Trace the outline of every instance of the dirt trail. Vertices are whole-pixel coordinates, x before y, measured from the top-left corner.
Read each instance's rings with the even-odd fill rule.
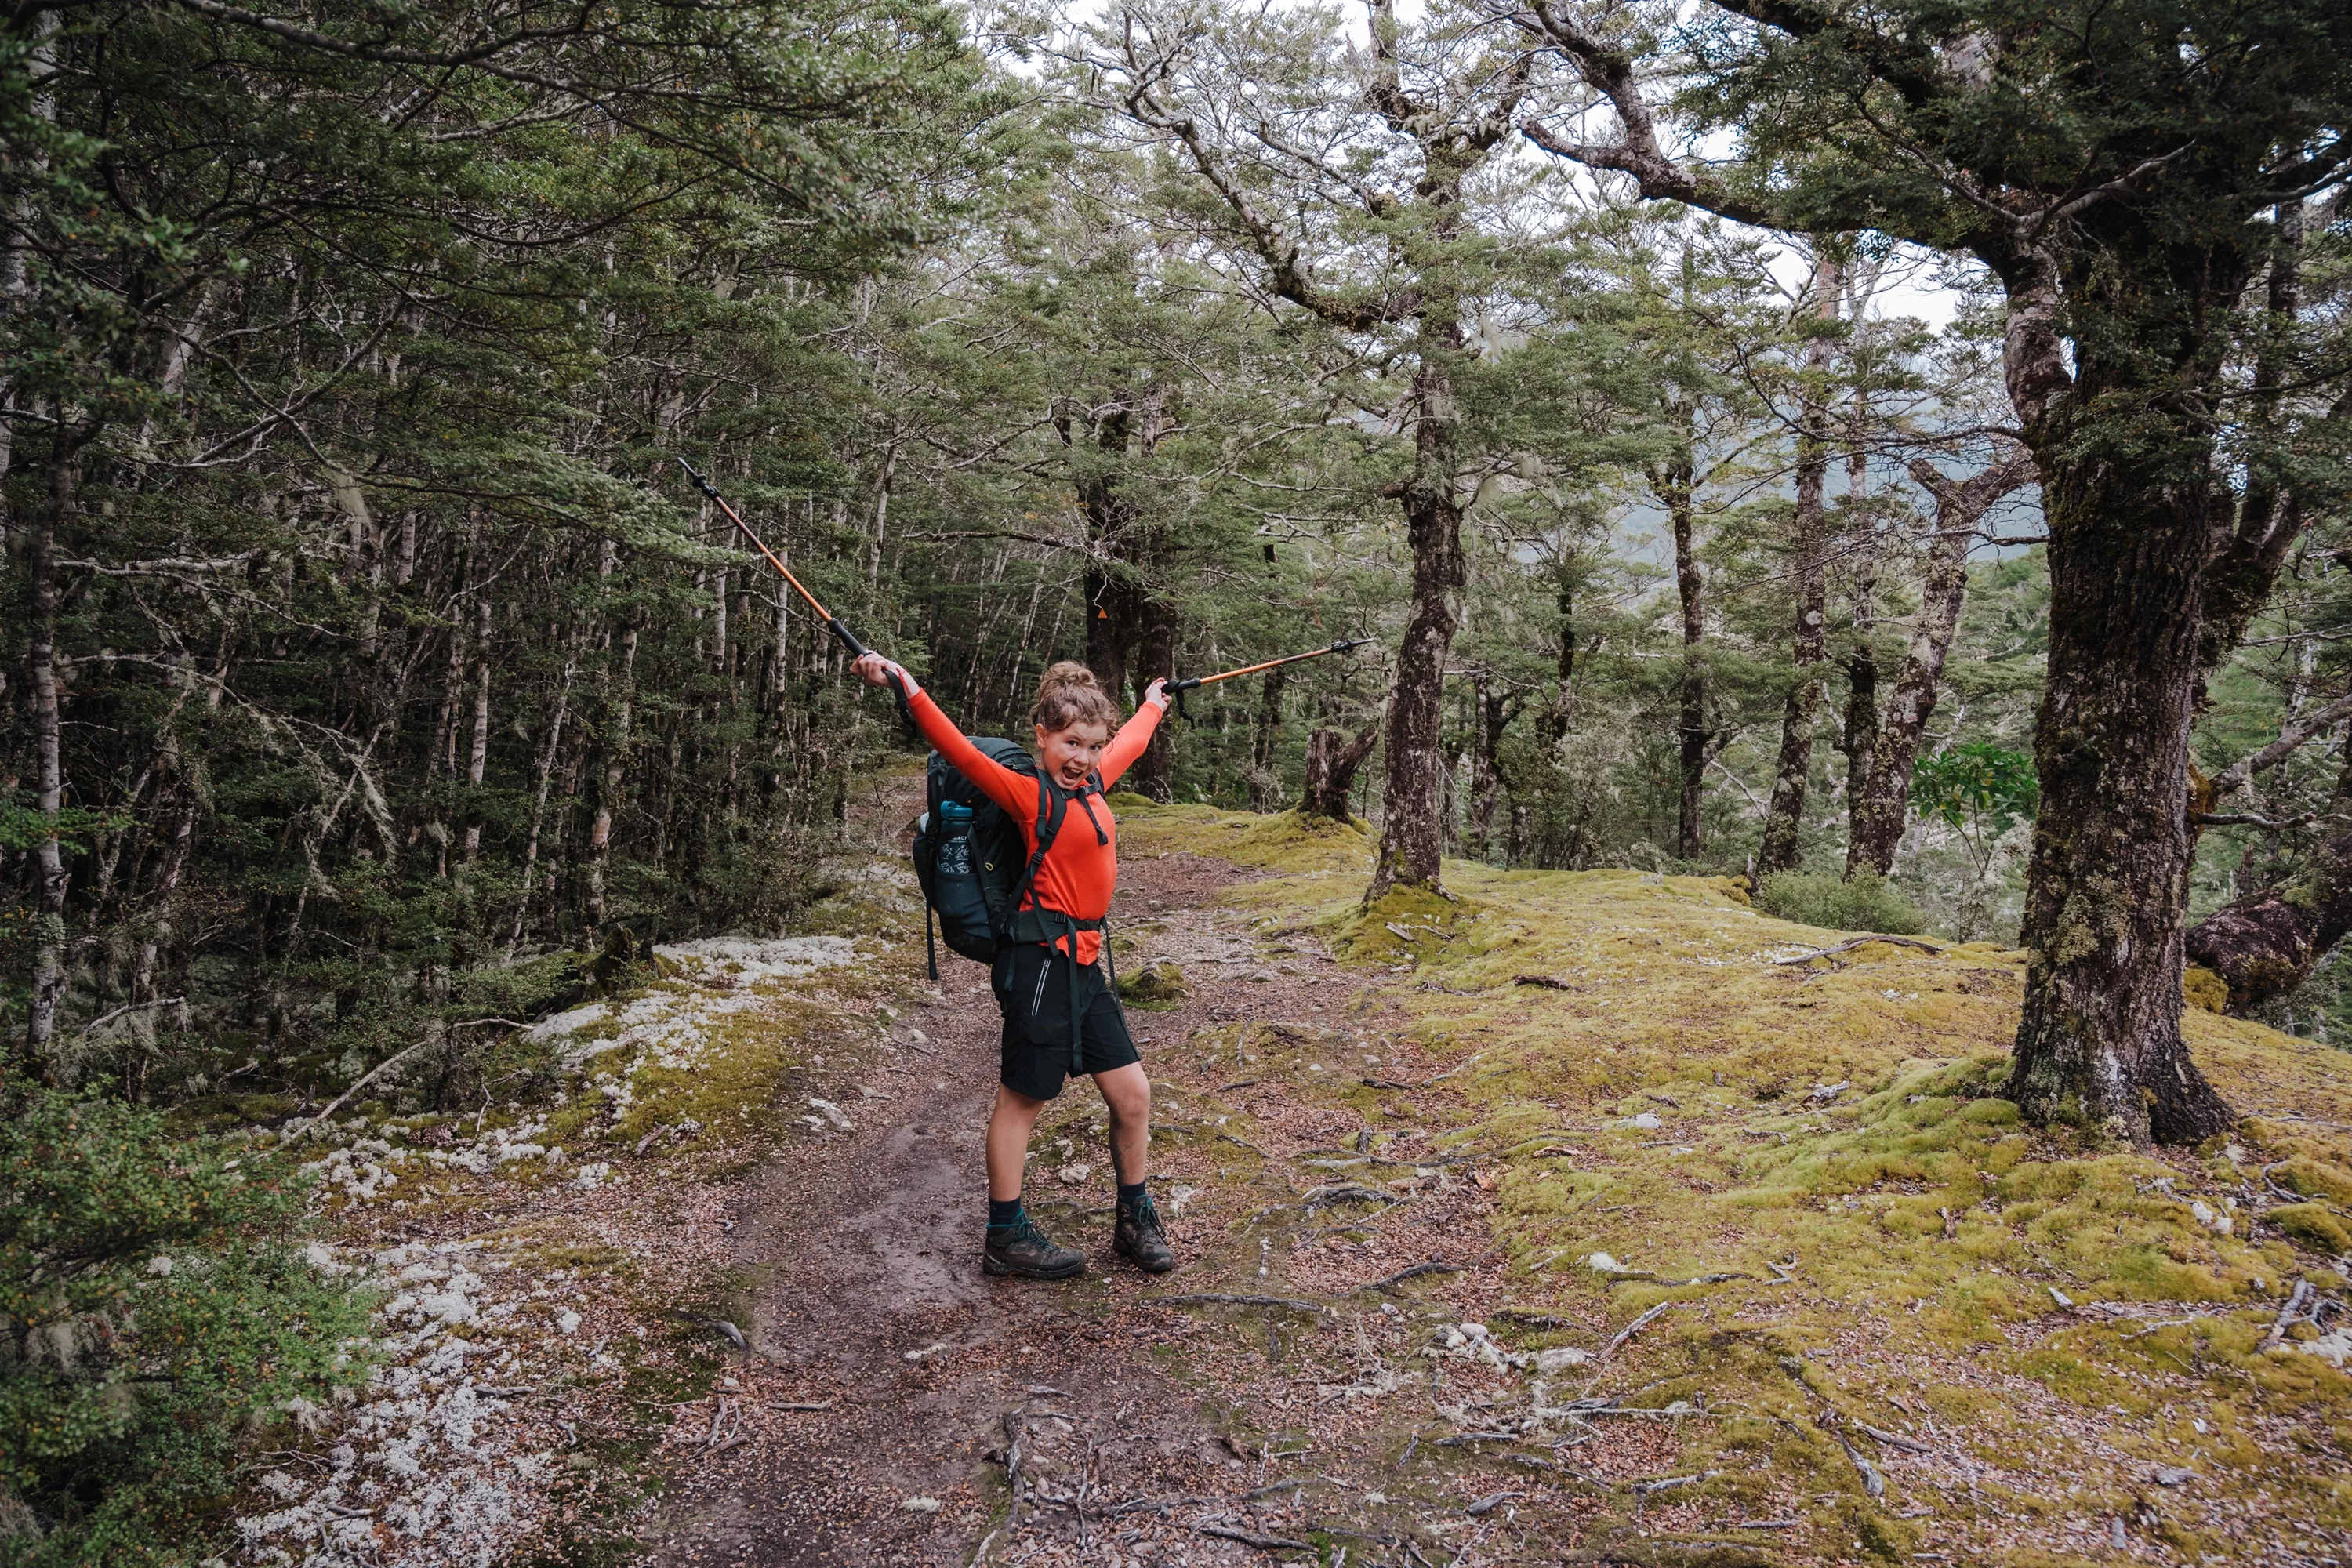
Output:
[[[736,1400],[743,1443],[710,1453],[709,1424],[685,1424],[671,1504],[647,1540],[660,1563],[732,1562],[786,1564],[968,1563],[986,1536],[992,1547],[1104,1546],[1131,1562],[1155,1518],[1088,1521],[1058,1505],[1008,1526],[1003,1513],[1007,1442],[1022,1441],[1025,1481],[1046,1491],[1120,1500],[1222,1495],[1260,1477],[1221,1443],[1196,1382],[1171,1375],[1166,1346],[1185,1330],[1178,1314],[1137,1308],[1139,1294],[1184,1289],[1208,1227],[1179,1217],[1171,1227],[1186,1261],[1171,1281],[1148,1282],[1110,1248],[1110,1170],[1098,1139],[1101,1102],[1089,1083],[1067,1089],[1037,1138],[1027,1196],[1052,1234],[1088,1253],[1089,1274],[1061,1285],[990,1279],[979,1268],[984,1215],[980,1135],[996,1077],[997,1016],[981,965],[944,955],[942,985],[892,1030],[893,1054],[872,1061],[843,1104],[855,1127],[784,1150],[743,1190],[734,1237],[753,1313],[746,1328],[757,1353],[722,1396]],[[1114,925],[1154,920],[1153,953],[1194,956],[1246,950],[1245,923],[1205,908],[1218,886],[1242,874],[1220,863],[1179,854],[1125,866]],[[1162,1047],[1223,1012],[1220,984],[1208,983],[1181,1012],[1132,1014],[1147,1063],[1170,1100]],[[1186,1562],[1257,1560],[1249,1545],[1192,1531]],[[1163,1206],[1191,1162],[1154,1152]],[[1074,1117],[1087,1126],[1061,1155],[1049,1129]],[[1064,1184],[1056,1168],[1089,1165],[1083,1183]]]

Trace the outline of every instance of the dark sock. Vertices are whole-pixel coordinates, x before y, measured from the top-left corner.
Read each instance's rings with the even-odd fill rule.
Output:
[[[1010,1227],[1018,1222],[1023,1213],[1022,1199],[1016,1197],[1010,1200],[996,1200],[992,1198],[989,1203],[990,1214],[988,1227],[992,1229]]]
[[[1148,1179],[1144,1182],[1139,1182],[1134,1184],[1118,1184],[1118,1206],[1124,1211],[1132,1211],[1139,1206],[1147,1197]]]

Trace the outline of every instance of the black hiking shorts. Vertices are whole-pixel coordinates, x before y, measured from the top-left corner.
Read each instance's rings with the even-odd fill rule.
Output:
[[[1140,1060],[1118,1000],[1098,963],[1076,966],[1076,1057],[1074,1064],[1072,978],[1074,961],[1067,952],[1038,943],[1020,943],[1000,956],[992,970],[992,986],[1003,1018],[1000,1081],[1013,1091],[1042,1100],[1057,1097],[1067,1077],[1111,1070]]]

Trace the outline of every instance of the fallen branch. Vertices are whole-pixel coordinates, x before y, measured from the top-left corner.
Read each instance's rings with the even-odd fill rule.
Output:
[[[380,1074],[429,1046],[443,1043],[439,1037],[428,1037],[370,1068],[318,1114],[295,1131],[281,1134],[281,1144],[289,1145],[305,1136],[343,1106],[362,1089]]]
[[[1269,1295],[1203,1292],[1157,1296],[1142,1298],[1139,1304],[1156,1307],[1171,1307],[1199,1304],[1230,1304],[1290,1308],[1295,1310],[1319,1313],[1328,1311],[1329,1308],[1319,1302]]]
[[[132,1013],[157,1009],[179,1005],[187,1000],[184,994],[145,1002],[127,1004],[104,1014],[83,1026],[79,1033],[82,1037],[87,1037],[114,1020]]]
[[[1566,992],[1575,992],[1582,988],[1553,976],[1533,973],[1524,973],[1516,976],[1513,983],[1517,985]]]
[[[1665,1301],[1657,1303],[1642,1313],[1606,1342],[1596,1358],[1596,1363],[1605,1363],[1614,1352],[1658,1318],[1676,1307],[1690,1303]]]
[[[1449,1273],[1465,1271],[1461,1266],[1433,1260],[1415,1265],[1385,1279],[1358,1288],[1350,1294],[1360,1294],[1370,1291],[1383,1291],[1416,1278],[1429,1274],[1441,1272]]]
[[[1196,1532],[1239,1542],[1264,1551],[1292,1550],[1311,1552],[1317,1550],[1311,1543],[1220,1524],[1201,1523],[1192,1526]]]
[[[1882,943],[1915,949],[1933,954],[1940,954],[1946,951],[1942,946],[1906,937],[1884,934],[1872,934],[1853,939],[1832,946],[1790,957],[1772,960],[1774,966],[1785,966],[1808,963],[1814,959],[1832,956],[1874,943]]]
[[[1858,1422],[1853,1424],[1855,1428],[1884,1445],[1916,1454],[1927,1454],[1933,1451],[1930,1447],[1915,1440]]]
[[[2307,1279],[2298,1280],[2286,1304],[2283,1307],[2258,1349],[2265,1352],[2282,1343],[2288,1329],[2309,1315],[2305,1311],[2305,1304],[2315,1293]]]
[[[1855,1447],[1841,1429],[1832,1428],[1831,1433],[1860,1474],[1867,1495],[1874,1500],[1882,1499],[1885,1493],[1885,1481],[1879,1471]]]

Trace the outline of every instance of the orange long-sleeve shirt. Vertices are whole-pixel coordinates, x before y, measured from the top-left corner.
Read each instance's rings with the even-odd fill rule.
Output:
[[[1098,920],[1108,914],[1117,883],[1117,834],[1114,817],[1099,794],[1088,789],[1074,796],[1022,908],[1054,909],[1081,920]],[[1035,854],[1040,780],[1003,767],[975,747],[919,688],[910,691],[908,701],[916,723],[934,748],[1021,826],[1027,854]],[[1112,788],[1150,742],[1162,713],[1159,705],[1146,703],[1118,731],[1102,752],[1097,768],[1104,791]],[[1084,964],[1097,962],[1102,933],[1094,930],[1076,932],[1076,960]]]

